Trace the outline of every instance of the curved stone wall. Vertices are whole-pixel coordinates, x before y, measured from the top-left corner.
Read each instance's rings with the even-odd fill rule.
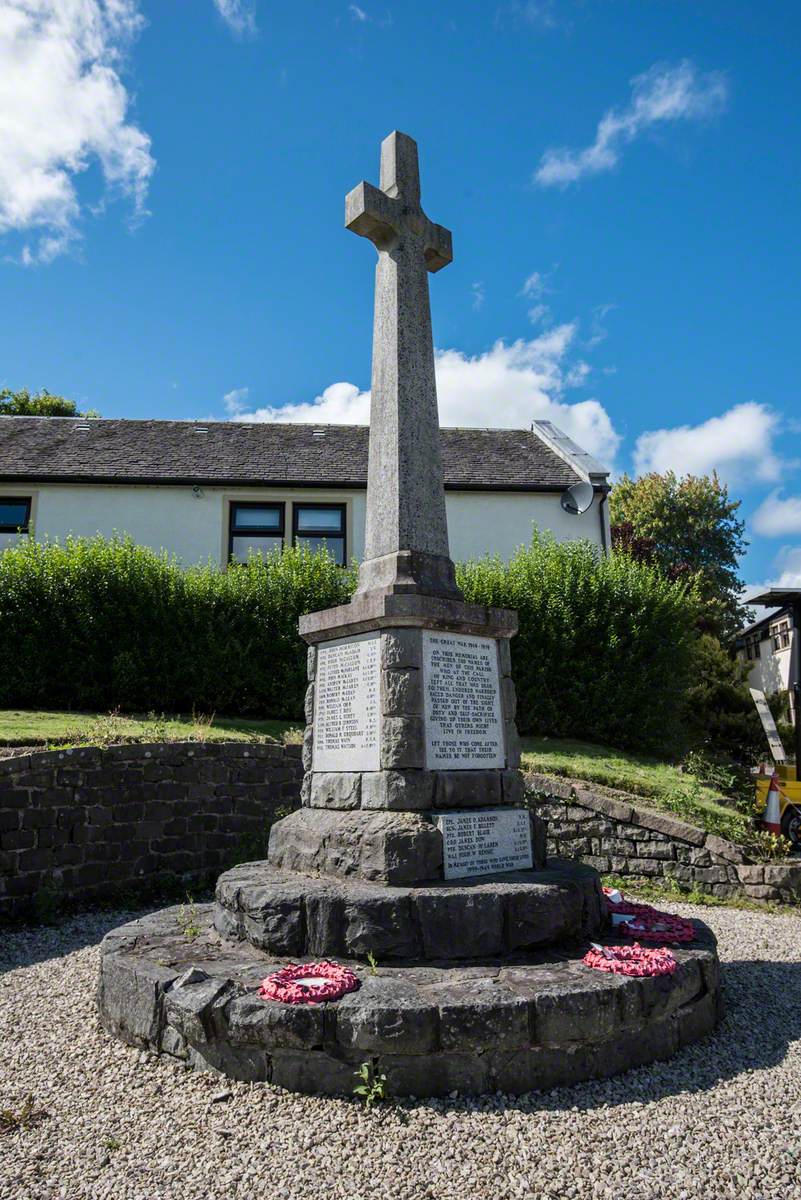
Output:
[[[741,895],[753,900],[801,903],[801,861],[769,864],[749,863],[741,847],[664,812],[653,812],[627,794],[603,795],[577,780],[527,773],[526,787],[538,794],[536,813],[548,821],[548,854],[580,859],[605,874],[638,877],[658,881],[675,880],[685,890],[697,889],[723,899]]]
[[[22,916],[41,896],[71,900],[95,900],[160,879],[202,879],[241,859],[265,854],[267,827],[278,811],[297,807],[302,778],[301,747],[237,742],[213,743],[190,742],[89,747],[29,753],[0,760],[0,917]]]

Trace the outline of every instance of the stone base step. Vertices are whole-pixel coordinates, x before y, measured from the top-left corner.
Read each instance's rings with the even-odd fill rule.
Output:
[[[362,881],[308,875],[276,868],[268,862],[243,864],[221,875],[216,886],[215,926],[222,937],[246,941],[270,953],[292,956],[365,958],[371,954],[380,961],[461,960],[503,955],[594,936],[607,921],[598,876],[594,869],[571,861],[554,859],[544,870],[530,870],[447,882],[439,881],[420,887],[395,887]]]
[[[186,931],[186,915],[181,908],[164,909],[109,933],[102,944],[98,1004],[103,1027],[124,1041],[239,1080],[261,1081],[296,1091],[317,1094],[352,1094],[361,1063],[384,1075],[389,1096],[429,1096],[497,1091],[514,1094],[608,1076],[670,1055],[713,1029],[719,1013],[719,971],[713,936],[698,922],[696,944],[675,951],[680,966],[673,976],[640,979],[614,976],[589,969],[579,961],[587,945],[566,954],[550,952],[468,966],[367,967],[351,962],[361,981],[360,989],[328,1004],[290,1005],[261,1000],[256,993],[261,978],[285,963],[243,942],[228,942],[214,930],[210,904],[193,912],[191,933]]]

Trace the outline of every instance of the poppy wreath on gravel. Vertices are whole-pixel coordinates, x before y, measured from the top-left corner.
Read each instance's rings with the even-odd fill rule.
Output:
[[[582,960],[587,967],[620,975],[642,977],[674,974],[677,968],[677,961],[670,950],[663,947],[653,948],[643,947],[636,943],[632,946],[606,946],[593,945]]]
[[[318,963],[290,964],[262,980],[258,992],[259,998],[293,1004],[318,1003],[335,1000],[348,993],[360,988],[360,981],[353,971],[335,962],[323,961]]]
[[[611,889],[604,888],[609,914],[626,916],[632,919],[616,925],[617,930],[621,933],[635,937],[642,941],[684,943],[694,940],[696,933],[692,922],[673,914],[666,913],[646,904],[639,904],[622,898],[617,903],[610,896]]]

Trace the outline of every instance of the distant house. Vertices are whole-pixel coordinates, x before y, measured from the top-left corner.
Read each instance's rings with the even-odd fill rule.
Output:
[[[799,666],[799,633],[795,614],[801,597],[800,589],[782,589],[776,588],[748,602],[769,605],[781,604],[759,620],[740,631],[736,643],[737,657],[748,666],[748,685],[769,695],[779,691],[788,691],[790,695],[791,717],[795,721],[795,705],[794,688],[801,680],[801,670]]]
[[[366,426],[24,417],[1,417],[0,422],[0,549],[25,536],[63,540],[68,535],[127,534],[137,543],[174,553],[184,565],[209,562],[220,565],[287,544],[319,545],[324,541],[340,562],[363,556],[368,439]],[[451,552],[456,560],[490,553],[508,557],[531,538],[533,525],[561,540],[588,539],[604,550],[609,546],[608,472],[548,422],[536,422],[531,430],[447,428],[441,434]],[[577,513],[567,489],[587,483],[588,510]]]

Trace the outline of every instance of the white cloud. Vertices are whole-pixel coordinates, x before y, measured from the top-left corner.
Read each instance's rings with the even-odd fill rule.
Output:
[[[545,280],[541,272],[535,271],[528,276],[523,285],[522,292],[523,296],[540,298],[547,290]]]
[[[127,49],[144,24],[135,0],[4,0],[0,7],[0,234],[28,234],[37,239],[22,246],[19,260],[26,265],[51,262],[80,237],[79,222],[86,209],[76,190],[76,178],[95,161],[100,165],[107,197],[124,196],[132,202],[134,219],[144,216],[149,181],[155,167],[148,135],[128,120],[129,96],[119,74]]]
[[[592,311],[590,336],[586,343],[586,347],[591,349],[605,341],[608,336],[608,331],[606,327],[603,323],[607,315],[618,307],[615,303],[606,303],[596,306]]]
[[[686,425],[645,432],[638,437],[634,452],[634,465],[637,473],[675,471],[681,474],[705,474],[715,470],[729,482],[748,479],[776,480],[782,466],[773,449],[773,439],[780,418],[763,404],[751,402],[737,405],[720,416],[711,418],[695,426]]]
[[[227,413],[234,418],[246,410],[249,393],[249,387],[239,387],[231,390],[223,396],[223,404]]]
[[[792,588],[801,587],[801,546],[789,546],[783,546],[774,559],[775,574],[765,581],[747,584],[743,590],[744,603],[747,603],[749,597],[756,595],[770,588]],[[768,611],[763,609],[759,615],[764,615]]]
[[[554,11],[554,0],[511,0],[500,8],[496,14],[496,25],[501,27],[509,23],[516,25],[527,25],[542,31],[556,28],[560,23]],[[569,29],[569,23],[565,23],[565,27]]]
[[[231,30],[238,36],[254,36],[257,32],[255,12],[255,0],[213,0],[219,14]]]
[[[564,399],[566,391],[586,377],[587,365],[569,358],[576,331],[575,323],[560,325],[533,339],[508,344],[500,340],[484,353],[471,357],[456,349],[436,352],[436,369],[440,419],[444,426],[529,428],[534,419],[549,419],[566,431],[578,444],[610,465],[620,441],[603,406],[595,399],[571,403]],[[260,409],[237,416],[240,420],[362,424],[369,422],[370,394],[345,381],[333,384],[312,402]]]
[[[353,20],[362,23],[370,21],[371,19],[368,13],[357,5],[355,4],[349,4],[349,12]]]
[[[784,546],[775,559],[779,572],[779,578],[770,586],[775,586],[788,588],[795,587],[801,587],[801,546]]]
[[[632,80],[632,96],[629,105],[621,110],[611,109],[604,114],[597,127],[595,140],[590,146],[578,151],[562,148],[546,150],[534,177],[535,182],[543,186],[557,185],[564,187],[586,176],[612,169],[618,162],[623,148],[652,126],[669,121],[706,118],[721,112],[726,106],[729,85],[721,72],[700,73],[692,62],[685,60],[674,66],[658,64]]]
[[[312,401],[286,405],[282,407],[267,406],[248,412],[241,410],[235,419],[251,422],[278,422],[336,424],[369,424],[370,391],[362,392],[353,384],[343,381],[330,385]]]
[[[548,325],[551,321],[551,311],[548,305],[541,303],[537,303],[528,309],[528,317],[531,323],[535,325]]]
[[[540,271],[534,271],[525,280],[520,294],[534,302],[528,311],[528,317],[532,324],[549,325],[552,319],[551,309],[548,304],[544,303],[543,298],[552,289],[547,284],[546,278]]]
[[[472,306],[475,311],[479,311],[483,306],[485,299],[485,290],[483,282],[477,281],[471,285]]]
[[[779,489],[775,489],[766,498],[753,515],[751,522],[754,532],[767,536],[779,536],[791,533],[801,533],[801,496],[782,497]]]

